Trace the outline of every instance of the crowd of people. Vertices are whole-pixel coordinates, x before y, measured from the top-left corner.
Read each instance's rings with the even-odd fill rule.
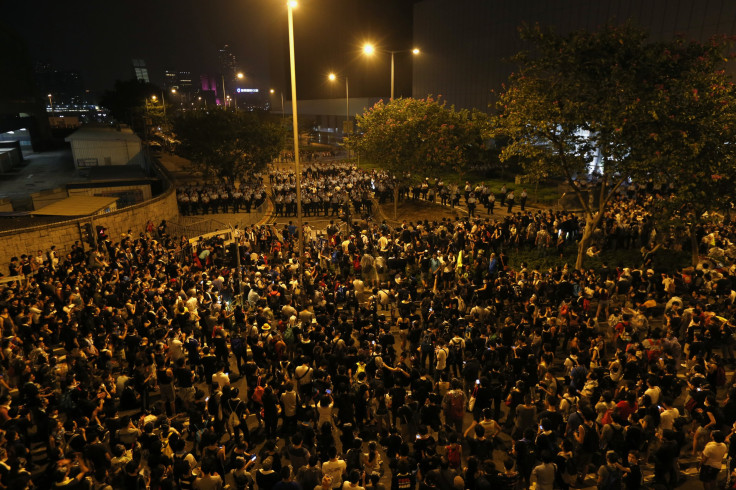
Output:
[[[365,222],[346,229],[330,223],[323,234],[308,233],[303,258],[296,254],[296,227],[251,226],[228,236],[198,240],[169,236],[165,225],[100,241],[93,250],[78,243],[69,251],[38,253],[27,268],[16,265],[0,287],[0,323],[3,333],[0,367],[0,485],[6,488],[180,489],[337,490],[476,490],[596,486],[602,490],[640,489],[645,471],[653,471],[652,483],[671,489],[681,482],[688,455],[700,462],[699,479],[711,490],[736,447],[729,442],[736,429],[736,390],[725,369],[734,360],[735,267],[703,267],[656,272],[647,261],[577,270],[565,266],[541,270],[508,264],[515,247],[574,243],[582,224],[576,215],[534,210],[496,220],[475,218],[402,223],[398,226]],[[623,193],[597,239],[600,246],[646,246],[652,240],[644,196]],[[326,164],[305,169],[315,194],[339,187],[351,196],[383,181]],[[722,224],[700,230],[704,251],[734,242],[734,227]],[[270,175],[274,187],[290,193],[289,174]],[[617,224],[628,223],[629,235],[611,233]],[[555,239],[539,239],[542,230]]]

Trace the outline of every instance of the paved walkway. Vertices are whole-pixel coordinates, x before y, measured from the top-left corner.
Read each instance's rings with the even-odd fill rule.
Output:
[[[24,165],[13,169],[7,173],[0,174],[0,199],[11,199],[14,211],[29,211],[33,209],[30,194],[63,186],[70,182],[84,179],[83,173],[74,167],[73,157],[70,149],[59,150],[37,153],[24,153]]]

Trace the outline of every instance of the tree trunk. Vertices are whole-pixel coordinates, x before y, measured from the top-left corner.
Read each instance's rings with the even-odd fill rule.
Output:
[[[691,263],[693,267],[696,267],[699,261],[699,245],[696,234],[695,226],[692,223],[689,228],[690,233],[691,245]]]
[[[393,219],[397,221],[397,209],[399,197],[399,188],[397,183],[394,187],[394,192],[393,213]]]
[[[588,219],[585,226],[582,236],[578,244],[578,252],[575,265],[575,269],[580,270],[582,269],[583,263],[587,249],[592,238],[592,236],[596,226],[592,219]]]

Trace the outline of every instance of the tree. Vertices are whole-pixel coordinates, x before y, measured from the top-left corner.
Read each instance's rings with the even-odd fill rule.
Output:
[[[661,52],[662,62],[675,76],[665,79],[655,87],[655,96],[661,99],[661,105],[667,108],[666,112],[656,114],[657,126],[648,136],[659,160],[661,168],[667,169],[662,178],[674,187],[674,192],[666,199],[659,200],[656,204],[664,221],[686,226],[690,232],[692,265],[697,265],[699,258],[699,243],[697,229],[707,221],[716,219],[718,213],[729,212],[733,201],[733,190],[736,182],[736,88],[724,69],[733,40],[723,37],[716,37],[705,43],[677,39]]]
[[[394,177],[394,218],[396,214],[399,185],[406,182],[414,175],[433,175],[445,170],[461,171],[475,148],[482,146],[483,128],[486,120],[483,113],[458,110],[437,98],[429,97],[425,99],[399,98],[386,103],[381,101],[356,118],[359,132],[347,139],[346,145],[365,157],[377,163]]]
[[[681,76],[683,67],[672,63],[665,55],[671,43],[649,43],[647,34],[629,24],[619,26],[607,25],[597,32],[576,31],[564,36],[557,35],[538,26],[521,29],[522,37],[532,43],[534,50],[520,53],[514,58],[520,65],[519,72],[511,76],[509,84],[499,95],[493,126],[496,134],[508,137],[508,145],[502,149],[501,159],[520,158],[528,173],[556,175],[564,177],[580,201],[585,217],[585,226],[578,247],[576,268],[581,268],[591,238],[604,216],[609,202],[621,185],[629,179],[646,178],[657,173],[664,147],[649,136],[660,126],[659,114],[669,114],[670,101],[662,97],[657,87],[670,84]],[[588,198],[583,180],[592,172],[597,178],[597,204]]]
[[[114,89],[105,91],[100,100],[100,104],[109,110],[112,116],[117,120],[125,123],[131,125],[145,115],[147,107],[149,117],[158,118],[162,119],[162,114],[161,104],[152,102],[151,97],[154,96],[160,97],[161,91],[157,86],[150,83],[147,83],[134,79],[122,81],[120,79],[115,82]]]
[[[183,113],[174,119],[173,124],[175,136],[180,142],[179,153],[192,161],[198,170],[212,177],[231,180],[244,173],[261,169],[276,157],[285,143],[286,131],[280,124],[266,121],[256,112],[234,112],[217,109],[210,111],[195,111]]]

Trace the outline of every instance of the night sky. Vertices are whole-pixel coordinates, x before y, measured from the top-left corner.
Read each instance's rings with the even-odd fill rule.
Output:
[[[131,58],[145,59],[152,83],[161,84],[165,69],[191,72],[193,80],[198,83],[200,73],[218,75],[217,52],[222,45],[229,44],[248,80],[256,86],[288,89],[288,78],[284,78],[288,64],[287,14],[284,0],[213,0],[201,1],[85,0],[49,1],[8,2],[3,10],[4,19],[26,40],[32,61],[49,62],[59,69],[80,71],[86,87],[98,94],[111,87],[116,79],[132,78]],[[324,82],[324,77],[331,69],[351,76],[351,96],[387,95],[389,90],[389,70],[388,55],[370,61],[360,55],[360,47],[365,40],[373,40],[385,49],[407,49],[411,47],[411,26],[412,0],[301,0],[294,14],[299,98],[339,97],[343,94]],[[410,61],[397,58],[397,93],[410,95]]]

